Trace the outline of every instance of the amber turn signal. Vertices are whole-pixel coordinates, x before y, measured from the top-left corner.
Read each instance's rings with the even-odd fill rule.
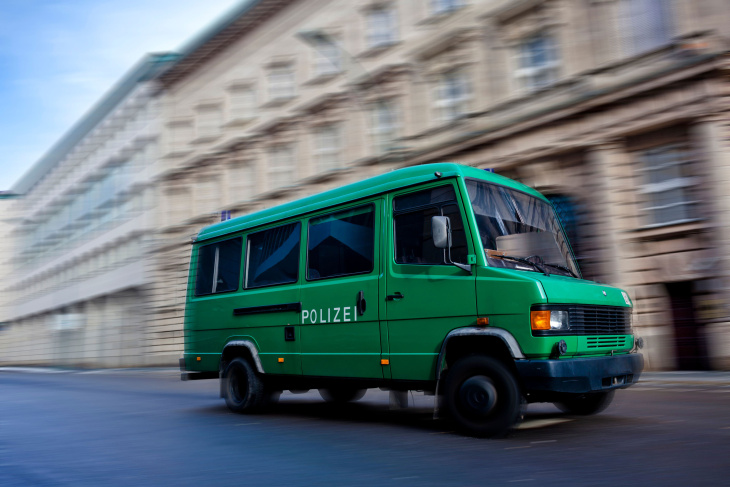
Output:
[[[389,359],[381,359],[381,365],[389,365]]]
[[[480,326],[488,326],[489,324],[489,318],[487,317],[481,317],[477,318],[477,325]]]
[[[284,361],[284,358],[278,358],[278,362],[281,363],[285,362]]]
[[[537,311],[531,311],[530,315],[531,321],[531,330],[551,330],[550,321],[550,310],[539,310]]]

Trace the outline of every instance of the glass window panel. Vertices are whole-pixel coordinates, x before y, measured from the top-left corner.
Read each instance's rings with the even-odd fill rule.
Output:
[[[310,220],[309,229],[307,279],[317,279],[371,272],[373,268],[374,248],[374,207],[370,205],[356,209],[320,217]]]
[[[242,247],[242,238],[236,238],[229,240],[218,242],[200,247],[198,257],[198,263],[196,277],[196,296],[204,295],[237,290],[240,274]]]
[[[432,237],[432,224],[431,220],[433,216],[448,216],[451,224],[452,238],[451,258],[453,262],[466,263],[468,250],[465,232],[459,209],[455,203],[456,197],[452,186],[447,185],[401,196],[394,199],[395,222],[396,262],[402,264],[446,264],[446,250],[434,247]]]
[[[246,287],[250,288],[296,282],[298,278],[298,273],[300,238],[300,223],[297,222],[256,233],[248,236]]]
[[[451,186],[442,186],[401,196],[394,199],[394,211],[401,211],[413,208],[447,202],[456,200],[455,192]]]

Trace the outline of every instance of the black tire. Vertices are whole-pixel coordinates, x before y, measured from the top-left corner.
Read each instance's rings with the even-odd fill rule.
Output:
[[[365,394],[367,389],[347,388],[329,388],[327,389],[317,389],[320,395],[327,403],[345,403],[360,400]]]
[[[444,391],[444,402],[449,416],[454,422],[457,429],[469,435],[481,437],[502,435],[520,420],[522,410],[522,398],[518,384],[512,372],[501,362],[492,358],[480,356],[470,356],[461,359],[448,371]]]
[[[226,404],[231,411],[238,413],[248,413],[257,411],[263,406],[268,398],[262,381],[248,360],[239,357],[232,360],[227,366],[223,375],[224,386],[223,388]]]
[[[565,394],[560,401],[555,402],[555,405],[564,412],[577,415],[590,415],[599,413],[606,409],[611,403],[614,397],[615,391],[611,391],[586,394]]]

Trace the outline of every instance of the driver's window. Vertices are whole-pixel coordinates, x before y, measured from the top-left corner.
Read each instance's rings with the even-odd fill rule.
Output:
[[[393,201],[395,241],[395,262],[399,264],[428,264],[435,265],[448,264],[446,257],[446,250],[437,248],[433,245],[431,223],[432,216],[446,216],[450,219],[452,235],[451,260],[460,263],[466,263],[468,251],[463,223],[453,187],[448,185],[398,196]]]

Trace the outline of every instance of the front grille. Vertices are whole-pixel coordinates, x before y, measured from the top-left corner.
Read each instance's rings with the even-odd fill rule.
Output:
[[[622,348],[626,345],[626,337],[622,336],[592,336],[586,338],[586,347],[590,349],[591,348],[612,348],[610,349]]]
[[[574,305],[568,307],[570,326],[570,334],[575,335],[618,335],[631,333],[631,308],[604,306]]]

